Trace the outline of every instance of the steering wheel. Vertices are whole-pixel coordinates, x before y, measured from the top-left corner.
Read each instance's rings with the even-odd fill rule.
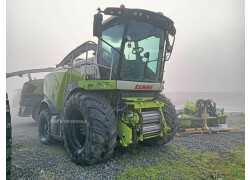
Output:
[[[139,53],[141,53],[145,50],[144,49],[143,47],[139,47],[137,48],[133,48],[132,53],[134,54]]]

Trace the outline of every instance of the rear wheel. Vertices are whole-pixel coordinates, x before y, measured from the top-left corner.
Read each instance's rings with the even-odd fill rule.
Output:
[[[38,113],[40,105],[39,107],[39,104],[38,104],[33,107],[31,115],[33,119],[37,122],[39,117]]]
[[[39,121],[38,126],[38,134],[40,141],[44,144],[51,144],[52,142],[53,137],[51,136],[50,131],[51,131],[50,124],[50,118],[48,114],[48,109],[42,109],[40,113],[38,121]]]
[[[88,92],[78,92],[70,96],[66,104],[64,112],[65,112],[63,129],[65,146],[73,162],[84,165],[89,164],[94,164],[104,160],[108,158],[113,154],[115,146],[117,145],[116,139],[117,137],[117,130],[116,119],[114,114],[114,110],[111,106],[109,101],[104,96]]]
[[[165,133],[163,137],[158,137],[147,139],[143,141],[143,144],[148,145],[162,145],[167,143],[171,141],[174,137],[177,131],[177,128],[178,122],[175,108],[171,101],[166,97],[162,94],[157,94],[156,96],[156,100],[164,102],[164,106],[162,109],[164,116],[165,120],[167,124],[170,129],[167,135]]]

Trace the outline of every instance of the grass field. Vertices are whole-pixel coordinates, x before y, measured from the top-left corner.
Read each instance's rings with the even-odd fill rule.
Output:
[[[231,180],[240,179],[245,179],[245,146],[241,145],[229,151],[225,152],[216,152],[196,153],[192,153],[186,150],[181,150],[174,147],[171,147],[167,153],[171,154],[176,158],[174,159],[161,161],[165,155],[164,153],[159,153],[157,156],[159,160],[159,163],[156,163],[147,167],[141,167],[137,164],[129,164],[129,168],[122,173],[117,176],[118,179],[222,179],[233,179]]]

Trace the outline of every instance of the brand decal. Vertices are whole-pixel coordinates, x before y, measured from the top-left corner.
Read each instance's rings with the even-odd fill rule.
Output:
[[[152,89],[153,87],[153,85],[136,85],[134,89]]]

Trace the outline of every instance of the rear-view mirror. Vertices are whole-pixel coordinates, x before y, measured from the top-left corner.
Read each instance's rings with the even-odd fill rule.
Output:
[[[102,22],[103,18],[102,14],[98,14],[94,15],[93,32],[93,35],[97,37],[100,37],[102,33]]]

